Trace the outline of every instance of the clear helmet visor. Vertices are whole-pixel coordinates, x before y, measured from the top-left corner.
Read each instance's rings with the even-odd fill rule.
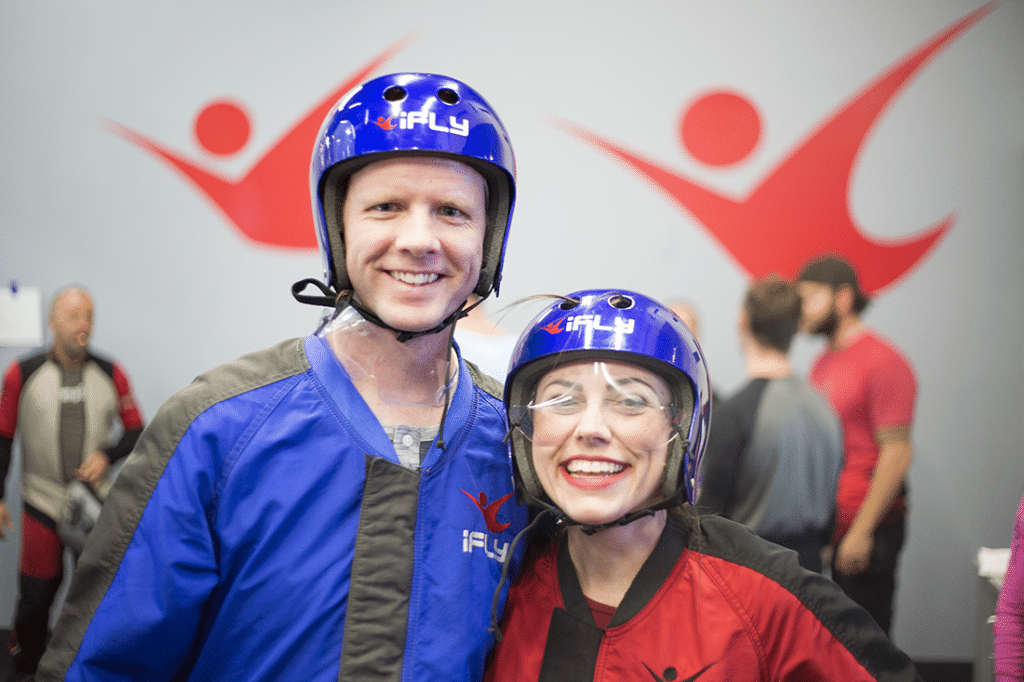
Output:
[[[577,434],[588,432],[607,434],[628,448],[650,449],[667,445],[679,436],[675,427],[676,413],[667,384],[660,376],[633,363],[599,360],[582,360],[557,366],[542,376],[531,398],[525,404],[509,405],[509,416],[512,426],[536,447],[554,447]]]

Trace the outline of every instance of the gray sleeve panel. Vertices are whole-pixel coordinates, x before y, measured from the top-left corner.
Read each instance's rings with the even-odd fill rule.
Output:
[[[489,394],[499,400],[503,399],[504,388],[502,383],[481,371],[478,366],[467,360],[464,361],[475,384]]]
[[[791,377],[771,380],[759,406],[756,424],[747,452],[744,479],[740,485],[748,491],[746,506],[742,511],[743,522],[762,535],[776,536],[820,530],[826,527],[832,518],[838,474],[842,456],[840,427],[827,402],[803,381]]]
[[[150,425],[146,428],[117,478],[76,569],[50,644],[36,676],[38,680],[61,681],[77,654],[93,616],[112,583],[151,496],[179,442],[196,417],[218,402],[306,371],[309,367],[300,339],[292,339],[267,350],[252,354],[204,374],[164,404]]]
[[[364,680],[378,682],[399,682],[402,677],[403,654],[409,618],[409,597],[411,589],[415,546],[415,533],[420,477],[416,472],[385,460],[366,455],[366,481],[360,514],[345,621],[339,681]]]

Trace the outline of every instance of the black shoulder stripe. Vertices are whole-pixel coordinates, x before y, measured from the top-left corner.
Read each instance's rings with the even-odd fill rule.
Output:
[[[114,364],[111,360],[88,352],[88,359],[96,363],[100,367],[102,371],[110,377],[113,378],[114,374]]]
[[[38,352],[19,361],[21,375],[22,387],[26,384],[30,375],[39,369],[47,360],[47,354],[44,352]]]

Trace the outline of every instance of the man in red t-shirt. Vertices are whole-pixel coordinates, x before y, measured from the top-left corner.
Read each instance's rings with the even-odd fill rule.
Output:
[[[803,302],[801,327],[804,332],[824,336],[828,345],[812,366],[809,382],[826,395],[842,422],[845,458],[837,492],[832,577],[853,599],[870,612],[887,634],[891,629],[898,557],[905,540],[906,492],[905,478],[914,453],[910,437],[916,393],[916,379],[910,363],[895,346],[864,324],[860,318],[869,300],[860,288],[855,271],[850,264],[840,258],[826,257],[809,262],[798,275],[798,288]]]

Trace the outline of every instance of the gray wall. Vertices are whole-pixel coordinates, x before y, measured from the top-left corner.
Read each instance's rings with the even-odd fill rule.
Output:
[[[65,282],[84,282],[98,303],[94,344],[124,362],[147,417],[202,370],[312,328],[319,312],[290,300],[290,283],[322,272],[317,253],[253,245],[192,185],[156,157],[108,131],[104,118],[133,128],[213,172],[239,178],[308,110],[385,47],[409,34],[411,43],[381,69],[447,72],[477,86],[498,110],[512,134],[517,153],[520,191],[501,296],[489,309],[517,331],[536,308],[499,309],[525,295],[595,286],[624,286],[662,298],[687,296],[704,315],[703,341],[717,388],[728,393],[744,378],[735,331],[736,309],[748,275],[692,216],[622,164],[552,126],[552,116],[572,120],[729,197],[742,198],[825,119],[890,65],[980,4],[969,0],[868,0],[856,3],[665,0],[640,3],[561,1],[426,3],[272,2],[231,1],[152,3],[104,0],[85,3],[0,1],[0,280],[40,286],[47,297]],[[1024,3],[1006,0],[926,65],[879,119],[860,153],[849,189],[852,215],[877,240],[910,234],[955,211],[956,225],[922,263],[881,295],[865,319],[903,347],[916,365],[920,383],[909,542],[901,570],[894,640],[917,659],[967,659],[972,655],[973,557],[980,545],[1006,546],[1024,481],[1021,465],[1024,313],[1016,302],[1024,288]],[[762,143],[746,161],[723,170],[702,165],[681,149],[677,137],[678,115],[701,93],[724,86],[757,103],[764,125]],[[243,102],[254,123],[253,137],[238,155],[215,159],[192,138],[193,117],[209,102],[224,96]],[[16,543],[0,546],[0,625],[11,620]],[[806,339],[794,351],[803,370],[819,347]]]

